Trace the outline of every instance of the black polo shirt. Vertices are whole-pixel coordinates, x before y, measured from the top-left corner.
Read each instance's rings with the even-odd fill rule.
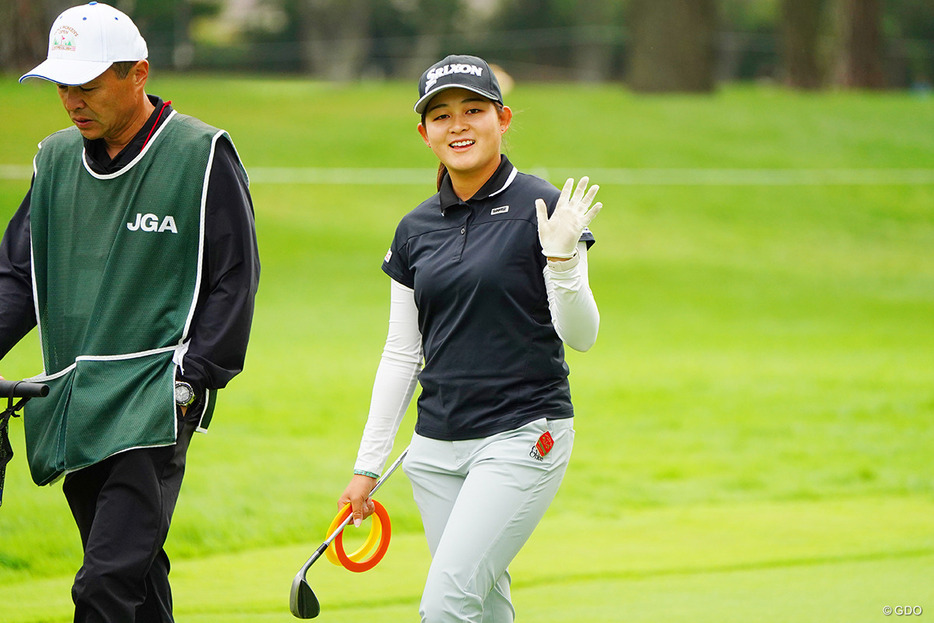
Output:
[[[573,416],[563,344],[552,325],[542,271],[546,263],[538,239],[535,199],[544,198],[551,213],[561,192],[543,179],[518,172],[504,155],[497,171],[473,197],[464,203],[454,193],[449,177],[444,179],[441,190],[402,218],[382,268],[393,280],[414,289],[426,362],[419,378],[422,389],[418,402],[417,434],[435,439],[456,440],[480,438],[522,426],[541,417],[559,419]],[[592,245],[593,238],[588,230],[581,239]]]

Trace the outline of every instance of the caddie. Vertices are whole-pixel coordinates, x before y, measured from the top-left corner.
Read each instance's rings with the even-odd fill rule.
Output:
[[[35,378],[51,387],[50,395],[27,406],[24,417],[27,457],[33,481],[42,486],[64,477],[63,490],[80,533],[85,555],[72,589],[76,622],[173,622],[168,558],[163,548],[182,481],[190,439],[195,430],[205,431],[211,420],[217,393],[243,368],[259,275],[253,209],[245,170],[227,133],[174,110],[170,102],[145,93],[149,69],[147,45],[130,17],[107,4],[92,2],[63,11],[51,26],[47,59],[19,79],[38,78],[54,83],[72,125],[40,141],[31,186],[0,242],[0,358],[38,324],[44,370]]]

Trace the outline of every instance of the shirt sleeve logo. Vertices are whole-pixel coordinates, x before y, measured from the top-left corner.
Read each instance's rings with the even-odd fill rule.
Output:
[[[392,249],[388,250],[384,258],[384,262],[389,262],[392,256],[392,251],[390,250]]]

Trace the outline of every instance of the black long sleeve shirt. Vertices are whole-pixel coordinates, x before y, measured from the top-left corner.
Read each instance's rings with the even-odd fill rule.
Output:
[[[260,271],[252,201],[237,155],[229,142],[220,140],[211,167],[206,203],[203,278],[190,331],[190,343],[183,362],[184,373],[178,376],[191,384],[200,398],[204,389],[221,389],[243,369]],[[10,222],[0,244],[0,359],[37,324],[32,289],[29,216],[31,188]],[[156,108],[147,122],[126,147],[113,159],[109,158],[104,140],[84,140],[88,164],[97,174],[109,174],[120,170],[137,157],[156,128],[163,124],[172,111],[171,105],[154,96],[148,96]]]

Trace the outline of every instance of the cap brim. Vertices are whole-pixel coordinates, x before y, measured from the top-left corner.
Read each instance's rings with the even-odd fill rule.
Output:
[[[461,88],[478,94],[492,101],[502,102],[497,96],[489,92],[471,85],[449,83],[440,86],[428,92],[417,101],[414,107],[415,113],[422,114],[430,101],[434,97],[441,92],[453,88]]]
[[[80,85],[90,82],[102,74],[111,66],[112,62],[100,61],[87,61],[56,59],[48,59],[18,79],[20,83],[29,78],[38,78],[65,85]]]

